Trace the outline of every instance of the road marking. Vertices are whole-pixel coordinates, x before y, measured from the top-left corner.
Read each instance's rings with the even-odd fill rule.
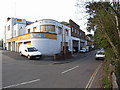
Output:
[[[72,70],[79,67],[80,66],[76,66],[72,68],[65,71],[61,72],[63,74]]]
[[[96,75],[102,64],[103,63],[99,64],[99,65],[95,71],[92,75],[90,79],[85,88],[85,90],[91,87],[92,83],[93,83],[94,79],[96,76]]]
[[[37,80],[33,80],[21,83],[12,85],[6,86],[2,88],[9,88],[21,85],[23,85],[35,82],[40,81],[40,79],[35,79]]]

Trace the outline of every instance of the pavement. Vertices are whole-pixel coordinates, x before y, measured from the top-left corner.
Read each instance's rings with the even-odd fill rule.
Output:
[[[6,51],[1,51],[2,53],[2,72],[3,78],[2,76],[3,81],[2,82],[3,88],[101,88],[102,86],[102,80],[101,82],[102,74],[102,61],[98,61],[94,59],[95,51],[87,52],[89,53],[84,53],[74,54],[73,58],[66,60],[55,61],[54,62],[53,57],[44,57],[39,60],[29,60],[25,57],[21,57],[18,53],[14,52]]]

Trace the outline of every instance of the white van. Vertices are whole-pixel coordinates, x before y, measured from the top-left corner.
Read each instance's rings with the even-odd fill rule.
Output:
[[[28,45],[20,45],[19,50],[20,55],[22,56],[23,55],[27,57],[29,58],[27,59],[36,58],[40,58],[42,56],[41,52],[38,51],[34,46]]]

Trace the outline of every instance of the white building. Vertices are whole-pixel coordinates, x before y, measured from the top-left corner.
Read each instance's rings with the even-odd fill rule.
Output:
[[[81,45],[81,40],[79,36],[81,35],[80,30],[78,25],[76,25],[73,21],[69,22],[71,23],[71,26],[68,26],[57,21],[56,20],[48,19],[39,20],[35,22],[31,22],[27,21],[24,19],[12,18],[8,18],[7,21],[5,28],[4,43],[4,49],[5,47],[7,51],[8,50],[18,52],[19,50],[19,46],[22,44],[27,44],[31,45],[35,47],[44,55],[54,55],[52,54],[60,53],[62,49],[63,43],[61,42],[65,42],[67,45],[68,50],[73,51],[73,47],[74,48],[79,52]],[[74,32],[73,32],[74,30],[78,30]],[[79,33],[76,33],[77,32]]]
[[[24,19],[10,18],[9,17],[6,26],[5,33],[4,44],[4,48],[5,46],[7,50],[14,51],[18,52],[19,50],[19,46],[22,44],[28,44],[34,46],[44,55],[52,55],[61,52],[62,42],[66,42],[69,49],[72,50],[73,46],[72,47],[71,34],[70,27],[67,26],[62,24],[57,21],[49,19],[45,19],[37,21],[33,23],[34,22],[29,22]]]

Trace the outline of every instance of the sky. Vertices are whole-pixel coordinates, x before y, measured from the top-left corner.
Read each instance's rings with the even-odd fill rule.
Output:
[[[86,24],[85,24],[87,20],[84,18],[82,17],[86,14],[82,12],[85,10],[81,9],[79,10],[79,14],[78,12],[78,8],[75,7],[76,1],[77,0],[0,0],[0,12],[1,10],[0,17],[0,40],[3,36],[4,30],[4,25],[5,27],[7,17],[14,17],[22,19],[26,19],[28,21],[33,21],[33,22],[37,20],[44,19],[53,19],[59,21],[59,22],[64,21],[68,22],[69,20],[70,19],[71,19],[77,23],[77,24],[81,26],[80,27],[82,30],[86,32]]]

